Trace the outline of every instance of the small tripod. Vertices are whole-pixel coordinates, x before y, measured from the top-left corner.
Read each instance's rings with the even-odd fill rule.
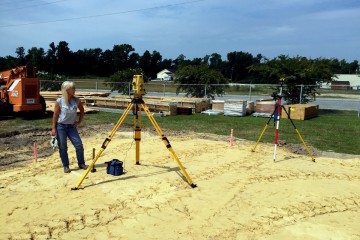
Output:
[[[142,75],[134,75],[132,83],[132,88],[134,91],[134,97],[131,102],[125,110],[115,126],[109,135],[102,144],[101,148],[81,178],[76,185],[72,190],[78,190],[83,181],[94,166],[96,162],[108,145],[112,139],[116,132],[120,127],[127,116],[131,109],[133,109],[134,119],[134,130],[135,134],[134,139],[136,143],[136,164],[139,164],[140,154],[141,128],[141,124],[139,124],[139,115],[141,119],[141,110],[143,109],[159,135],[162,141],[171,154],[173,158],[178,165],[182,173],[192,188],[198,187],[193,183],[191,179],[172,148],[167,138],[164,134],[153,116],[143,101],[142,96],[146,93],[143,87],[144,83]],[[138,111],[140,113],[138,116]]]
[[[261,139],[267,128],[273,116],[276,123],[276,131],[274,145],[274,163],[276,160],[276,152],[278,144],[278,139],[279,127],[281,115],[281,110],[283,109],[295,130],[309,155],[314,163],[316,161],[315,160],[306,144],[305,143],[300,133],[296,127],[285,107],[282,104],[282,90],[284,82],[285,81],[280,81],[280,96],[275,93],[271,94],[275,102],[275,108],[273,112],[269,118],[255,145],[252,150],[254,152],[256,147]]]

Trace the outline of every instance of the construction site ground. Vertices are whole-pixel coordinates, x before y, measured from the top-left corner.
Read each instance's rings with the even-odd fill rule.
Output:
[[[78,169],[73,148],[69,142],[69,153],[72,171],[69,175],[63,172],[58,152],[50,147],[50,137],[47,130],[35,128],[4,134],[0,137],[0,203],[2,207],[0,214],[0,239],[241,239],[313,239],[360,239],[360,223],[358,219],[360,212],[360,178],[358,172],[360,165],[360,156],[319,152],[314,149],[316,162],[312,162],[300,145],[282,145],[278,147],[277,162],[273,162],[273,144],[260,143],[255,152],[250,151],[255,143],[235,138],[231,146],[228,137],[182,131],[178,132],[165,130],[166,134],[185,169],[197,187],[191,188],[156,132],[150,129],[144,129],[140,147],[140,165],[135,165],[135,146],[132,129],[124,128],[116,134],[95,165],[97,171],[88,175],[78,191],[71,190],[83,175],[85,170]],[[93,147],[97,151],[114,126],[110,124],[85,126],[79,129],[84,143],[86,163],[91,164]],[[117,176],[107,175],[105,162],[116,158],[124,162],[124,175]],[[38,158],[35,162],[33,148],[36,142]]]

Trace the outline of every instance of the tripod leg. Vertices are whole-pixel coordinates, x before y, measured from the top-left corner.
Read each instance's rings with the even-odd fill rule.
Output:
[[[271,120],[275,112],[275,110],[269,118],[268,121],[265,126],[258,139],[255,145],[252,149],[252,153],[253,151],[254,153],[255,149],[260,141],[267,128],[268,127]]]
[[[140,149],[141,133],[141,128],[137,126],[136,126],[134,130],[135,132],[135,139],[134,137],[136,144],[136,164],[138,165],[140,164],[139,159],[140,161]]]
[[[282,106],[282,107],[284,111],[287,115],[291,123],[295,130],[298,135],[299,138],[303,144],[308,154],[311,158],[313,162],[315,162],[315,158],[312,155],[309,149],[305,143],[305,142],[302,137],[300,133],[293,122],[292,119],[291,119],[289,114],[284,106]]]
[[[135,134],[134,139],[136,143],[136,154],[135,156],[136,160],[136,164],[139,165],[140,155],[140,150],[141,132],[141,107],[140,107],[136,104],[134,104],[134,130]],[[137,113],[140,112],[140,114]]]
[[[90,171],[94,166],[96,162],[112,139],[116,132],[122,124],[129,112],[133,106],[133,103],[130,103],[124,112],[121,117],[118,121],[109,135],[104,141],[101,147],[101,148],[95,157],[92,162],[88,167],[86,171],[85,171],[83,175],[74,188],[71,188],[71,190],[78,190],[83,181],[86,177]]]
[[[178,158],[176,154],[172,148],[170,143],[169,141],[162,131],[160,127],[151,113],[147,107],[143,102],[141,105],[142,109],[143,108],[147,115],[149,119],[158,133],[162,140],[165,145],[171,154],[173,158],[178,165],[183,175],[184,175],[188,182],[191,187],[193,188],[197,187],[197,185],[193,183],[191,179],[187,173],[185,169]]]
[[[279,106],[283,106],[281,104],[281,99],[277,100],[279,101],[276,105],[275,111],[277,111],[276,120],[275,118],[276,124],[276,131],[274,145],[274,163],[276,160],[276,154],[278,143],[279,128],[281,113],[281,107]]]

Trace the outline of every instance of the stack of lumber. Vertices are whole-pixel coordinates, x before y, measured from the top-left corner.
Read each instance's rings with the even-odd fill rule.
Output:
[[[161,112],[167,115],[177,115],[178,110],[186,109],[188,113],[188,111],[199,113],[210,108],[210,99],[194,98],[168,97],[150,97],[144,96],[143,99],[145,103],[149,108],[150,111],[157,112]],[[97,106],[113,108],[126,108],[131,101],[130,96],[100,97],[86,96],[84,99],[85,104],[89,106]]]
[[[143,99],[150,111],[158,113],[162,113],[166,115],[176,115],[178,112],[182,113],[184,109],[188,112],[195,113],[201,113],[202,111],[210,109],[210,99],[204,98],[194,98],[172,97],[150,97],[144,96]],[[109,97],[110,93],[108,92],[76,92],[76,96],[80,98],[84,104],[85,107],[95,107],[118,108],[123,109],[127,107],[131,101],[131,98],[128,96],[117,96]],[[51,108],[54,104],[57,98],[62,96],[59,90],[58,92],[41,92],[41,94],[45,99],[47,105]]]
[[[41,91],[40,94],[42,96],[45,98],[45,101],[56,101],[57,98],[61,97],[62,94],[61,91]],[[110,92],[79,92],[77,91],[75,95],[81,99],[84,99],[84,97],[91,96],[93,96],[106,97],[110,95]]]
[[[49,112],[53,112],[54,110],[55,105],[56,101],[46,101],[46,111]],[[92,113],[97,112],[97,110],[90,108],[86,106],[84,106],[84,109],[85,113]],[[79,110],[76,111],[79,112]]]
[[[203,111],[210,109],[210,99],[208,98],[196,98],[176,97],[161,97],[147,96],[142,97],[147,105],[148,100],[149,101],[156,100],[156,101],[167,102],[172,102],[177,103],[177,107],[180,108],[191,108],[193,113],[200,113]]]
[[[55,104],[57,98],[61,97],[61,92],[59,91],[44,91],[40,92],[40,95],[44,97],[46,104],[46,111],[53,112]],[[97,92],[76,92],[76,96],[79,97],[84,103],[84,98],[87,96],[101,96],[106,97],[104,96],[108,96],[111,94],[109,92],[105,92],[101,93]],[[98,110],[91,109],[85,105],[84,104],[84,109],[86,113],[95,112]]]
[[[84,98],[84,102],[86,106],[94,106],[99,107],[114,108],[125,109],[131,102],[131,98],[128,96],[103,97],[98,97],[88,96]],[[177,103],[175,102],[166,101],[162,101],[158,99],[146,100],[143,98],[144,102],[151,112],[159,113],[163,113],[164,115],[168,115],[172,116],[177,114]]]
[[[246,116],[246,111],[247,101],[241,100],[225,100],[224,105],[224,116]]]
[[[284,105],[284,107],[289,115],[291,119],[296,120],[304,120],[318,116],[318,113],[319,105],[313,104],[293,104],[291,105]],[[289,118],[283,108],[281,117],[287,119]]]
[[[166,115],[172,116],[177,115],[177,104],[172,102],[145,102],[146,106],[148,107],[151,112],[159,113],[163,113],[166,117]]]
[[[86,96],[85,98],[84,96],[83,102],[88,106],[106,107],[113,108],[125,108],[131,103],[131,99],[128,97],[124,97],[120,98],[116,97],[106,97],[90,96]]]

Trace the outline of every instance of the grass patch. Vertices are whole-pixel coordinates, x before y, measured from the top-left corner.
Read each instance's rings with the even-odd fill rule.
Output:
[[[304,121],[296,120],[292,120],[306,143],[320,150],[351,154],[360,154],[358,147],[360,146],[360,118],[357,117],[357,112],[353,111],[320,110],[318,117]],[[250,116],[242,117],[232,117],[219,115],[211,116],[203,114],[194,114],[192,115],[180,115],[164,117],[156,117],[156,120],[166,135],[166,130],[183,131],[190,131],[202,133],[210,133],[220,135],[229,136],[231,128],[233,129],[235,138],[238,138],[256,141],[267,122],[269,118],[263,118]],[[46,130],[51,130],[52,113],[37,119],[31,119],[23,116],[9,117],[3,117],[0,121],[0,136],[6,136],[7,133],[28,128],[38,128]],[[97,112],[99,113],[86,114],[83,125],[114,124],[120,119],[122,113]],[[290,120],[283,118],[280,122],[279,135],[279,141],[283,141],[294,144],[302,144],[292,125]],[[275,128],[273,119],[269,122],[269,126],[263,136],[261,142],[273,143],[275,135]],[[133,118],[130,113],[123,123],[123,127],[133,127]],[[150,128],[154,129],[148,118],[143,115],[142,120],[143,129]]]

